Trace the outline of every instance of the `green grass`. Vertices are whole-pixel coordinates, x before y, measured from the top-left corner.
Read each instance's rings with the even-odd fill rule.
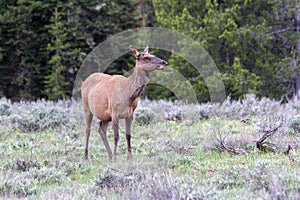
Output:
[[[84,151],[84,121],[82,115],[77,118],[78,122],[71,128],[64,124],[62,126],[35,131],[22,131],[15,127],[0,124],[0,198],[59,199],[176,199],[182,198],[215,199],[298,199],[300,187],[300,155],[297,150],[293,155],[283,155],[283,148],[274,153],[263,153],[255,148],[255,140],[260,139],[259,126],[255,122],[256,118],[252,116],[253,123],[248,125],[233,118],[210,117],[204,120],[186,120],[181,122],[169,121],[159,121],[144,125],[133,123],[132,130],[132,141],[133,161],[127,161],[127,150],[124,124],[120,128],[120,141],[118,147],[117,163],[110,163],[103,144],[97,130],[98,123],[93,123],[89,150],[91,162],[87,162],[82,159]],[[247,149],[247,154],[234,155],[216,148],[218,137],[222,138],[234,148]],[[287,134],[273,136],[270,140],[274,142],[282,141],[281,148],[293,143],[298,145],[298,138]],[[107,133],[112,148],[113,140],[113,134],[111,128]]]

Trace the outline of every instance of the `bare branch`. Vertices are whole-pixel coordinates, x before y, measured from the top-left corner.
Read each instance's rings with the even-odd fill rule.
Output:
[[[270,35],[279,34],[293,29],[293,27],[287,27],[287,28],[276,30],[273,31],[269,33],[267,33],[268,37]]]
[[[263,133],[264,133],[262,137],[256,142],[256,146],[260,151],[267,152],[275,152],[276,148],[277,149],[276,145],[268,142],[265,142],[266,139],[274,135],[282,125],[283,124],[279,124],[277,127],[269,129],[270,130],[264,130]],[[274,148],[275,146],[275,150]]]
[[[225,137],[222,137],[220,133],[219,135],[219,139],[218,137],[216,140],[217,143],[215,145],[218,150],[223,151],[236,155],[245,154],[249,153],[250,152],[244,149],[239,149],[235,148],[230,145],[228,145],[225,141]]]

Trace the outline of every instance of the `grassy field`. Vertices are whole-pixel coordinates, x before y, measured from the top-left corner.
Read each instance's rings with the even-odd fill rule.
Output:
[[[46,101],[12,103],[4,99],[0,100],[0,198],[5,199],[157,199],[300,199],[300,155],[298,151],[300,123],[300,106],[292,103],[282,105],[277,102],[267,99],[258,100],[250,95],[245,100],[234,102],[227,101],[220,105],[215,104],[188,105],[163,101],[142,101],[138,108],[132,128],[133,161],[126,161],[127,153],[124,125],[121,124],[117,163],[110,163],[98,132],[98,123],[94,119],[90,141],[90,162],[83,161],[85,123],[80,102],[63,101],[55,103]],[[113,143],[113,133],[110,127],[108,134],[111,147]]]

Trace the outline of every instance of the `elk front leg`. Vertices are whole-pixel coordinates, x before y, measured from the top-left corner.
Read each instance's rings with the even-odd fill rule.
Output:
[[[107,138],[106,132],[108,125],[109,122],[104,122],[100,121],[99,128],[99,133],[101,137],[107,151],[110,162],[112,159],[112,152],[109,145]]]
[[[114,148],[113,161],[116,161],[117,149],[117,144],[119,140],[119,119],[117,118],[113,118],[112,121],[112,126],[114,133]]]
[[[131,160],[132,159],[131,144],[131,133],[130,131],[132,122],[132,118],[128,117],[130,118],[126,118],[125,120],[126,130],[126,136],[128,151],[128,160]]]

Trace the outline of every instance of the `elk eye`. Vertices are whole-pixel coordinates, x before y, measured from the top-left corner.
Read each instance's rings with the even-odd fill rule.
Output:
[[[150,57],[146,57],[148,56],[144,57],[145,60],[150,60]]]

